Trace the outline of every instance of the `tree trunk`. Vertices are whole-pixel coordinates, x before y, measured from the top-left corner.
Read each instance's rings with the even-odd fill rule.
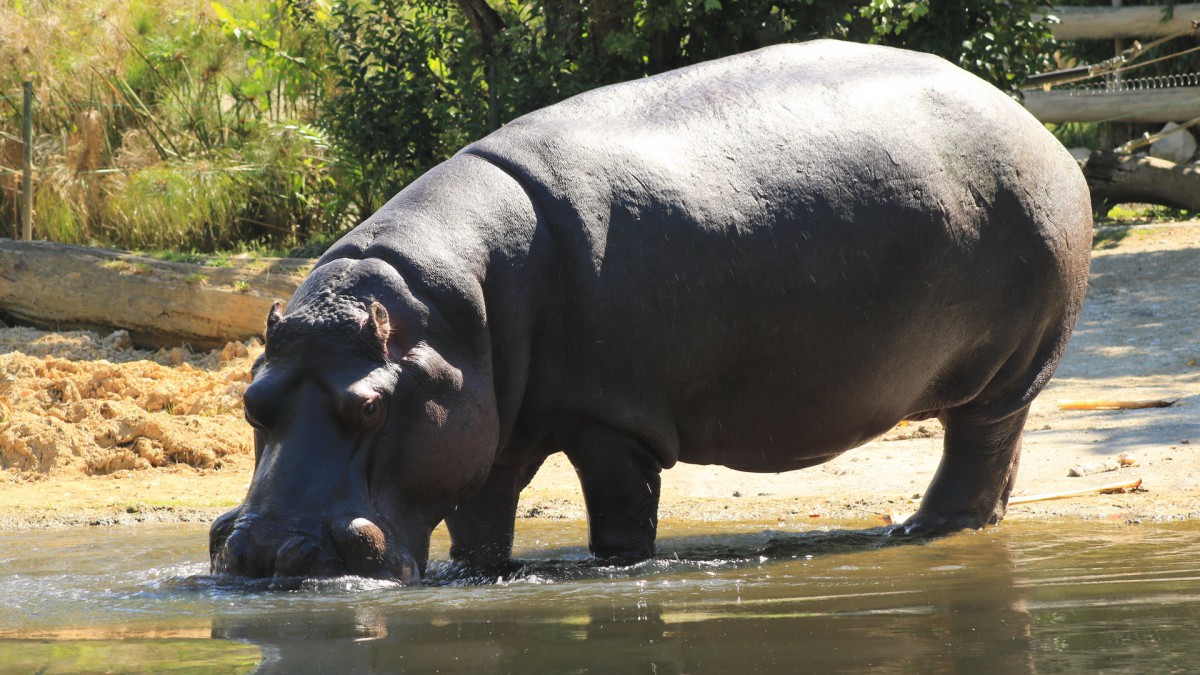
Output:
[[[1146,203],[1157,204],[1200,212],[1200,171],[1193,165],[1179,165],[1168,161],[1145,156],[1136,156],[1120,154],[1107,150],[1096,150],[1089,157],[1083,170],[1092,194],[1093,203]]]
[[[594,57],[602,63],[610,63],[614,62],[614,56],[609,53],[605,43],[608,37],[620,31],[622,26],[625,13],[632,14],[635,10],[631,3],[621,0],[593,0],[589,17],[591,46]]]
[[[242,340],[261,335],[272,301],[289,299],[315,261],[307,259],[230,259],[221,267],[161,261],[125,253],[38,241],[26,242],[0,239],[0,316],[17,323],[52,329],[128,330],[135,344],[145,347],[168,347],[186,344],[195,349],[215,348],[233,340]]]

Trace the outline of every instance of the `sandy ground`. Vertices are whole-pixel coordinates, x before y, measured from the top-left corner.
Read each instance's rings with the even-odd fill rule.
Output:
[[[153,353],[134,350],[120,334],[51,333],[15,328],[0,332],[0,528],[102,524],[156,520],[208,520],[241,501],[252,471],[249,428],[241,419],[240,400],[258,344],[234,344],[215,352],[195,355],[180,349]],[[1038,495],[1142,480],[1141,490],[1011,506],[1009,519],[1073,518],[1135,520],[1200,518],[1200,230],[1200,221],[1098,230],[1089,296],[1067,355],[1049,387],[1036,402],[1027,426],[1021,470],[1014,496]],[[761,520],[766,525],[873,523],[913,511],[938,462],[942,440],[940,423],[930,421],[897,427],[883,437],[820,467],[782,474],[746,474],[714,467],[680,465],[664,473],[662,518],[697,520]],[[551,458],[522,497],[520,514],[526,518],[584,518],[582,502],[573,472],[561,457]],[[1063,400],[1175,400],[1170,407],[1131,410],[1077,411],[1059,409]],[[1070,468],[1111,460],[1126,453],[1136,464],[1080,477],[1067,476]]]

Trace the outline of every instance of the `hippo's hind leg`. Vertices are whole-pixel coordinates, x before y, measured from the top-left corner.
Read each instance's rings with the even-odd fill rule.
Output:
[[[992,418],[970,408],[950,410],[939,416],[945,428],[944,450],[940,464],[917,512],[893,531],[913,535],[937,535],[964,529],[976,529],[999,522],[1003,518],[1016,477],[1021,449],[1022,432],[1029,408],[1028,404],[1014,412],[999,418]]]
[[[649,449],[635,438],[599,423],[587,423],[578,431],[564,450],[580,480],[589,520],[589,549],[597,560],[617,562],[634,562],[650,558],[654,555],[660,485],[661,464]]]
[[[1025,342],[1011,351],[987,383],[968,402],[943,410],[939,417],[945,429],[943,457],[917,513],[895,530],[914,535],[936,535],[963,529],[976,529],[999,522],[1005,515],[1009,498],[1015,484],[1021,449],[1023,429],[1032,403],[1048,382],[1063,354],[1082,300],[1082,291],[1070,298],[1060,297],[1057,304],[1046,294],[1041,305],[1047,313],[1040,319],[1041,329],[1036,330],[1037,322],[1013,325],[1016,332],[1025,334]],[[986,352],[976,352],[976,364],[998,361],[986,358]],[[1008,339],[998,339],[994,345],[1012,344]],[[1003,354],[1008,348],[1001,346],[996,354]]]

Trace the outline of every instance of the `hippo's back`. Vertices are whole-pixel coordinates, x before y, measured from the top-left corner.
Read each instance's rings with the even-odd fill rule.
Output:
[[[774,47],[584,94],[524,117],[462,151],[501,166],[526,189],[556,250],[559,282],[541,300],[551,305],[528,389],[528,414],[596,417],[640,437],[665,458],[767,470],[793,468],[826,458],[873,437],[904,417],[1012,395],[1015,406],[1037,394],[1062,351],[1085,287],[1091,224],[1087,187],[1068,153],[1019,105],[989,85],[936,57],[880,47],[821,41]],[[994,375],[1021,370],[1001,383]],[[1015,353],[1029,365],[1014,367]]]

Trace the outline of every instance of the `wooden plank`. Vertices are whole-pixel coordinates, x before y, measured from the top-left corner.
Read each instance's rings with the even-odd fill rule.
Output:
[[[136,345],[150,347],[189,345],[195,349],[215,348],[231,340],[242,340],[261,334],[272,301],[289,299],[315,261],[307,259],[230,258],[224,267],[161,261],[127,253],[38,241],[29,242],[0,239],[0,314],[18,323],[51,329],[128,330]]]
[[[1120,7],[1053,6],[1048,14],[1059,18],[1059,22],[1050,26],[1055,39],[1066,41],[1085,40],[1109,40],[1119,38],[1153,38],[1165,36],[1191,27],[1191,21],[1200,19],[1200,4],[1176,4],[1172,13],[1166,12],[1167,6],[1155,5]],[[1172,15],[1170,19],[1163,21],[1166,14]]]
[[[32,105],[33,93],[32,82],[26,81],[23,85],[23,131],[22,140],[23,156],[21,209],[20,224],[21,240],[32,240],[32,215],[33,207],[32,171],[33,167],[32,161],[33,139],[32,128]]]
[[[1023,104],[1042,123],[1116,121],[1161,123],[1169,121],[1178,122],[1200,116],[1200,87],[1173,87],[1167,88],[1110,92],[1078,92],[1073,94],[1066,91],[1023,91]]]

